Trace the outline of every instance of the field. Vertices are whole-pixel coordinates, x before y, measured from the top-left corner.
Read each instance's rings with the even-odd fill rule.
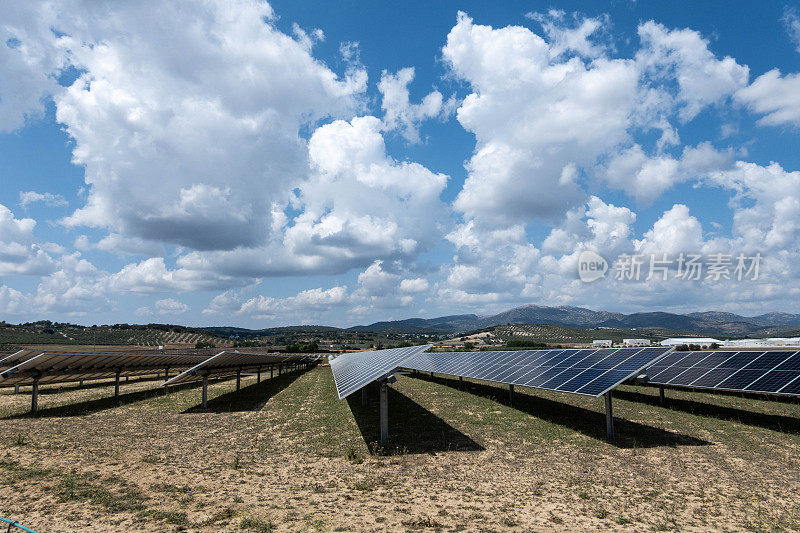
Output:
[[[44,321],[17,325],[0,322],[0,348],[10,351],[21,345],[37,344],[42,345],[123,345],[155,347],[161,345],[179,345],[194,346],[199,342],[210,343],[220,347],[233,345],[229,339],[207,334],[201,331],[181,326],[155,325],[150,326],[136,325],[95,326],[89,327]]]
[[[515,340],[528,340],[552,344],[590,343],[594,340],[609,339],[616,343],[621,343],[624,338],[647,338],[655,341],[659,341],[669,337],[698,336],[698,334],[660,328],[641,328],[636,330],[609,328],[601,328],[581,329],[549,324],[512,324],[514,325],[498,326],[493,329],[493,334],[504,341]]]
[[[27,417],[30,395],[0,391],[0,516],[13,518],[39,531],[472,531],[609,530],[632,531],[778,531],[800,529],[800,407],[796,403],[668,390],[668,408],[659,406],[656,388],[624,387],[615,394],[616,441],[606,442],[602,400],[518,388],[512,406],[504,387],[458,381],[441,377],[400,376],[389,392],[390,446],[377,448],[377,389],[370,389],[366,408],[359,397],[338,401],[328,366],[263,380],[248,377],[237,394],[232,381],[211,384],[208,410],[199,409],[200,387],[191,384],[165,394],[154,381],[124,384],[120,399],[109,398],[114,387],[107,383],[65,388],[41,387],[39,417]]]

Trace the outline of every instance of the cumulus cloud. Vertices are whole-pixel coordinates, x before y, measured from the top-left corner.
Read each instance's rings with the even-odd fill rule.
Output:
[[[21,275],[45,275],[55,271],[56,263],[46,251],[47,245],[38,242],[33,232],[37,222],[30,218],[17,219],[10,209],[0,203],[0,276],[16,274]]]
[[[697,180],[704,177],[708,172],[724,170],[733,164],[734,155],[731,150],[717,150],[710,143],[706,142],[693,147],[685,147],[681,156],[677,158],[667,154],[648,156],[640,145],[636,144],[611,156],[602,168],[601,174],[612,187],[623,190],[644,204],[648,204],[660,196],[675,184],[691,179]]]
[[[680,204],[676,204],[656,221],[651,229],[645,233],[643,239],[635,241],[636,250],[643,253],[662,254],[674,255],[683,252],[695,253],[701,251],[703,244],[702,227],[698,219],[691,215],[687,206]]]
[[[475,151],[468,164],[468,177],[453,206],[469,216],[498,222],[536,218],[555,219],[586,198],[579,184],[579,168],[592,165],[599,155],[629,139],[627,131],[638,96],[638,69],[631,61],[598,58],[588,65],[577,57],[554,61],[551,46],[543,39],[526,28],[513,26],[498,29],[476,24],[462,12],[449,34],[442,54],[454,76],[467,82],[472,90],[456,113],[461,126],[476,135]]]
[[[0,73],[0,132],[14,131],[25,124],[26,119],[34,119],[43,115],[45,99],[59,90],[54,74],[58,73],[64,65],[63,56],[61,48],[63,41],[52,29],[56,19],[56,7],[50,3],[32,2],[3,2],[0,9]]]
[[[169,269],[162,257],[153,257],[137,263],[132,263],[124,266],[119,272],[109,275],[107,279],[109,290],[117,292],[128,291],[142,293],[186,292],[226,288],[232,286],[245,284],[246,280],[236,280],[226,276],[215,276],[208,273],[197,272],[179,268]]]
[[[435,90],[426,95],[419,104],[411,104],[410,101],[408,85],[413,81],[415,71],[413,67],[400,69],[395,75],[383,70],[378,88],[382,96],[382,102],[381,106],[384,112],[383,121],[388,129],[399,129],[407,141],[414,143],[420,141],[419,128],[422,121],[442,115],[448,115],[455,108],[455,100],[452,96],[447,102],[443,101],[443,96],[439,91]]]
[[[334,307],[345,305],[347,301],[346,286],[337,286],[329,289],[315,288],[302,291],[294,296],[283,298],[276,298],[260,295],[244,302],[238,311],[239,314],[251,316],[255,318],[270,318],[274,319],[279,317],[283,320],[295,317],[310,317],[321,312],[327,311]]]
[[[84,167],[89,191],[87,204],[64,219],[65,225],[101,227],[128,237],[181,245],[198,250],[222,250],[265,243],[272,229],[272,203],[284,202],[293,186],[307,174],[307,154],[300,130],[326,117],[348,114],[360,106],[358,95],[366,88],[366,73],[359,69],[340,77],[311,55],[306,32],[296,32],[295,39],[278,31],[273,24],[274,15],[269,4],[242,0],[223,4],[199,2],[180,6],[148,2],[119,4],[99,8],[77,1],[39,9],[11,9],[20,26],[13,28],[13,47],[3,46],[2,56],[23,63],[50,80],[64,64],[80,74],[69,87],[13,88],[9,89],[37,100],[43,90],[53,95],[57,118],[74,141],[73,162]],[[14,99],[3,94],[3,108]],[[42,49],[40,62],[31,49]],[[29,79],[21,73],[13,79]]]
[[[779,126],[783,125],[800,126],[800,74],[788,74],[783,77],[778,69],[773,69],[757,78],[753,83],[737,92],[737,100],[743,103],[754,112],[763,115],[758,121],[758,125],[771,126]]]
[[[309,154],[315,173],[309,182],[300,186],[298,200],[303,207],[303,212],[286,231],[285,244],[292,253],[304,256],[343,257],[353,262],[376,258],[411,258],[428,249],[436,242],[437,233],[434,229],[443,224],[447,211],[439,197],[447,182],[447,175],[434,173],[417,163],[396,161],[388,156],[380,130],[382,124],[376,117],[354,118],[351,122],[337,121],[315,130],[309,143]]]
[[[670,30],[658,23],[650,21],[639,26],[638,32],[642,43],[642,48],[637,54],[636,58],[645,71],[655,78],[671,78],[676,79],[679,89],[676,97],[681,106],[680,118],[685,121],[692,120],[704,107],[723,103],[739,89],[747,85],[749,74],[749,68],[738,64],[732,57],[727,56],[719,60],[709,48],[709,41],[703,38],[699,32],[690,29]]]

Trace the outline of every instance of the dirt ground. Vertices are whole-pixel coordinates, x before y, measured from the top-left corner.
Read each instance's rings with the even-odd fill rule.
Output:
[[[617,440],[606,442],[602,400],[518,388],[512,406],[506,388],[442,378],[401,376],[390,390],[390,446],[377,447],[377,389],[370,389],[366,408],[359,397],[337,400],[329,367],[320,367],[265,380],[246,379],[237,394],[233,380],[210,385],[208,410],[200,409],[200,386],[191,384],[165,394],[154,381],[123,384],[121,398],[112,399],[113,384],[41,388],[38,417],[28,417],[30,394],[0,391],[0,516],[15,519],[41,533],[81,531],[398,531],[431,529],[445,531],[607,531],[767,531],[800,529],[800,407],[797,403],[669,390],[667,407],[660,406],[655,388],[623,387],[614,398]]]

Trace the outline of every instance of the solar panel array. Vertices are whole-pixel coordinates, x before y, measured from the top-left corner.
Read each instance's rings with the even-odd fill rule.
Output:
[[[158,353],[125,353],[115,352],[101,353],[43,352],[18,362],[15,366],[0,370],[0,386],[29,385],[38,377],[39,384],[50,383],[113,378],[119,371],[122,376],[131,376],[152,375],[168,367],[173,369],[190,367],[208,358],[208,355],[177,355]]]
[[[204,375],[217,378],[236,375],[240,371],[248,372],[257,370],[261,368],[267,369],[271,366],[283,364],[296,364],[309,363],[318,361],[318,356],[303,354],[290,355],[245,353],[230,351],[224,351],[212,357],[207,358],[187,370],[168,380],[163,385],[173,385],[184,382],[202,379]]]
[[[342,399],[359,390],[366,385],[394,371],[399,367],[404,366],[407,360],[429,349],[431,345],[409,347],[361,352],[346,353],[330,359],[330,363],[339,399]]]
[[[800,395],[800,351],[718,351],[674,352],[647,368],[648,382],[660,385],[670,385],[701,388],[789,395]]]
[[[651,348],[534,350],[526,351],[448,352],[435,352],[421,354],[401,365],[407,369],[445,374],[495,382],[594,396],[600,396],[635,375],[672,349],[667,347]]]

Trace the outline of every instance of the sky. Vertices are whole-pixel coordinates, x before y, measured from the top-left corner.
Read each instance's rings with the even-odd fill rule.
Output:
[[[226,325],[255,328],[300,324],[353,325],[385,320],[467,313],[488,314],[525,304],[578,306],[611,311],[728,311],[750,316],[772,311],[800,313],[800,4],[793,2],[386,2],[214,1],[98,3],[69,0],[54,2],[3,1],[0,12],[0,317],[9,323],[48,319],[89,324],[160,322],[200,326]]]

